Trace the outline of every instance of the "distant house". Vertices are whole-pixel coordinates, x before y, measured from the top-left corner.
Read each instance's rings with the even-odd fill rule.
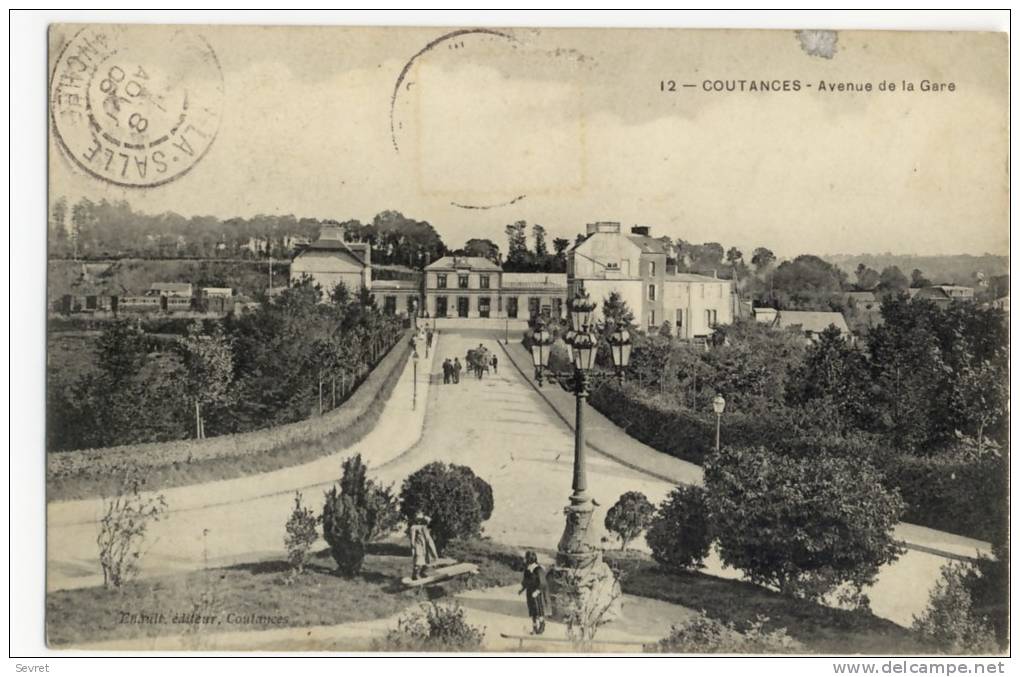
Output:
[[[157,282],[151,284],[147,294],[153,296],[178,297],[185,297],[190,298],[193,294],[193,289],[192,284],[188,283],[166,282]]]
[[[847,306],[851,306],[858,310],[865,310],[870,311],[878,308],[880,303],[873,291],[853,291],[843,294],[843,301]]]
[[[808,341],[814,341],[823,332],[831,326],[835,326],[843,337],[849,338],[853,337],[842,313],[835,312],[807,311],[777,310],[773,308],[754,308],[754,316],[756,321],[778,328],[795,328],[802,333]]]
[[[233,289],[228,287],[227,288],[211,287],[206,287],[201,290],[206,297],[229,298],[233,296]]]
[[[938,305],[943,307],[953,302],[958,301],[972,302],[974,299],[974,289],[971,287],[952,285],[934,285],[917,290],[910,298],[930,301]]]
[[[344,241],[342,228],[332,226],[322,227],[319,239],[302,247],[294,257],[290,267],[290,283],[292,286],[306,274],[322,287],[323,291],[327,296],[341,281],[353,294],[363,287],[371,289],[371,257],[370,246],[366,243],[349,243]]]
[[[1008,314],[1009,312],[1009,295],[1005,296],[990,302],[989,306],[996,309],[1001,310]]]

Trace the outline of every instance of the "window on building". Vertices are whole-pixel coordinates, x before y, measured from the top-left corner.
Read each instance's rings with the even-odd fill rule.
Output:
[[[489,289],[489,283],[490,279],[488,275],[480,275],[480,288],[485,289]]]
[[[713,309],[705,310],[706,316],[706,324],[710,327],[715,327],[717,323],[717,311]]]
[[[437,274],[437,288],[442,289],[447,288],[447,274]]]
[[[467,289],[469,285],[469,276],[465,274],[461,274],[463,275],[458,275],[458,287],[462,289]]]
[[[656,325],[655,311],[653,310],[649,312],[649,317],[648,324],[649,328],[657,326]]]
[[[679,330],[684,326],[683,317],[684,312],[683,309],[676,309],[676,328]]]
[[[537,317],[540,311],[540,297],[528,297],[529,316],[533,318]]]
[[[654,301],[656,298],[656,288],[654,284],[650,284],[648,287],[648,299]]]
[[[653,260],[652,262],[649,262],[649,275],[653,277],[656,273],[656,264]]]

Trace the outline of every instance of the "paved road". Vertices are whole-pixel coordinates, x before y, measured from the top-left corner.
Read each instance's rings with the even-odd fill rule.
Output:
[[[568,427],[500,352],[500,372],[478,380],[465,373],[460,384],[443,385],[436,372],[431,386],[420,364],[418,408],[411,412],[411,377],[409,364],[382,415],[380,426],[354,448],[306,465],[253,477],[165,491],[173,513],[152,530],[156,540],[142,565],[147,576],[210,565],[281,556],[283,526],[290,509],[294,489],[302,488],[310,504],[318,510],[322,490],[337,479],[341,459],[359,450],[377,478],[398,484],[410,473],[434,459],[468,465],[493,486],[496,508],[484,532],[500,542],[522,547],[555,548],[563,527],[562,509],[570,493],[573,435]],[[48,589],[96,585],[100,581],[95,556],[95,519],[101,509],[97,501],[78,501],[50,505]],[[885,570],[870,595],[877,614],[905,624],[926,604],[928,591],[944,558],[913,550]],[[662,500],[673,484],[589,450],[589,492],[601,503],[594,521],[600,526],[607,510],[625,490],[643,491],[653,503]],[[433,373],[445,356],[464,358],[466,351],[480,342],[497,351],[495,340],[482,333],[442,334],[433,355]],[[713,558],[708,563],[707,572],[729,578],[740,575]]]

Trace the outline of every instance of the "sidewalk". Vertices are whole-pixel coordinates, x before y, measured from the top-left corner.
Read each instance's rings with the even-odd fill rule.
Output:
[[[584,413],[586,442],[589,448],[628,467],[675,484],[701,484],[704,472],[700,466],[665,454],[631,437],[622,429],[592,407],[587,405]],[[909,523],[900,523],[895,527],[894,535],[906,548],[954,560],[974,560],[978,553],[991,554],[991,545],[986,542]],[[527,382],[533,387],[570,429],[574,429],[576,398],[555,383],[539,387],[534,378],[531,356],[520,342],[513,342],[508,345],[500,344],[509,359]]]

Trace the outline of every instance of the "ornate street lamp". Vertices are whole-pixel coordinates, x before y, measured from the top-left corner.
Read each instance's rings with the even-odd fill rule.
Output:
[[[535,376],[540,386],[542,384],[543,371],[548,365],[551,349],[554,339],[550,333],[545,329],[545,323],[539,315],[535,321],[535,329],[533,332],[531,340],[531,348],[533,363],[535,370]]]
[[[716,394],[712,401],[712,406],[715,413],[717,421],[716,430],[716,441],[715,439],[716,452],[718,453],[720,449],[720,438],[721,416],[725,409],[725,400],[721,394]]]
[[[561,614],[579,599],[596,588],[604,592],[619,589],[615,577],[601,558],[601,549],[590,529],[595,506],[587,491],[585,427],[584,420],[585,403],[589,396],[590,382],[612,374],[594,370],[602,328],[596,326],[594,312],[597,305],[580,289],[569,305],[570,331],[563,337],[568,349],[573,369],[573,375],[557,374],[560,383],[570,382],[575,398],[575,424],[572,492],[565,510],[566,524],[557,548],[556,565],[550,572],[550,584],[557,613]],[[612,357],[618,379],[629,363],[631,347],[630,334],[624,327],[617,327],[609,336]],[[544,327],[537,327],[532,345],[532,355],[541,385],[541,373],[548,365],[548,350],[541,347],[553,341],[551,337],[545,338]],[[606,603],[613,605],[611,594]]]

